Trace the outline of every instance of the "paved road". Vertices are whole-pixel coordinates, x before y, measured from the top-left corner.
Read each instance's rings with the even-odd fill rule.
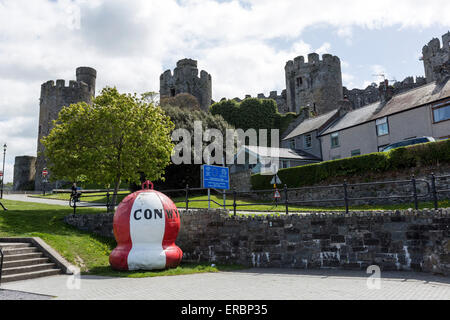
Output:
[[[29,195],[23,194],[6,194],[8,195],[4,195],[4,199],[8,200],[17,201],[29,202],[47,204],[58,205],[69,206],[69,201],[62,200],[46,199],[29,197]]]
[[[386,272],[382,274],[381,289],[369,289],[367,285],[368,275],[360,271],[345,271],[325,270],[311,271],[267,269],[251,269],[239,271],[137,279],[82,276],[79,289],[68,289],[67,284],[76,284],[70,276],[57,276],[3,284],[4,289],[16,290],[51,296],[65,300],[160,300],[164,299],[175,300],[320,300],[328,299],[337,300],[357,300],[361,299],[378,300],[386,299],[391,300],[405,299],[412,300],[450,300],[450,279],[433,275],[401,272]]]

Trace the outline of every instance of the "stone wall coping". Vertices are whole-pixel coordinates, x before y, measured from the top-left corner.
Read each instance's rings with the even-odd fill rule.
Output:
[[[415,210],[411,209],[405,210],[379,211],[358,211],[346,213],[337,211],[335,212],[328,212],[308,213],[302,214],[292,213],[288,215],[284,214],[277,215],[275,214],[260,215],[254,216],[250,214],[246,216],[240,215],[233,216],[229,214],[232,211],[218,210],[210,210],[206,209],[196,210],[179,210],[181,215],[186,216],[213,215],[227,217],[236,220],[253,220],[257,221],[266,220],[284,220],[323,219],[348,218],[356,218],[367,217],[371,218],[378,217],[406,217],[410,216],[421,217],[445,217],[450,216],[450,208],[440,209],[437,210],[425,208],[426,209]]]

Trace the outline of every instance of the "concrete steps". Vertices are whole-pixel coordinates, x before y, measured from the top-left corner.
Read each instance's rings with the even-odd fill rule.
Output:
[[[39,251],[39,249],[35,247],[30,243],[0,243],[0,247],[2,250],[4,255],[2,275],[2,283],[14,281],[24,280],[54,275],[61,274],[61,270],[56,267],[55,263],[53,263]]]

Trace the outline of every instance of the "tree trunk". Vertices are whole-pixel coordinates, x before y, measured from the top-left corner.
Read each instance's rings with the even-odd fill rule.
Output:
[[[115,182],[113,194],[112,196],[109,204],[108,205],[108,213],[111,213],[115,211],[115,205],[117,201],[118,196],[118,192],[121,182],[120,178],[119,180]]]

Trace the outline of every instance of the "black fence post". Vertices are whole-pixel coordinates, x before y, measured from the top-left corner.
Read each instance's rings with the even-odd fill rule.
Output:
[[[236,201],[237,197],[237,192],[235,188],[233,191],[233,204],[234,216],[236,216],[236,209],[237,205]]]
[[[106,202],[107,212],[109,212],[110,204],[110,197],[109,188],[107,191],[107,198]]]
[[[76,210],[77,196],[75,196],[71,199],[74,199],[72,200],[74,205],[73,204],[74,210],[74,216],[76,214]]]
[[[289,210],[288,206],[289,208],[288,195],[288,188],[286,184],[284,185],[285,201],[286,211],[286,215],[289,215]]]
[[[189,186],[187,183],[185,191],[186,194],[185,199],[186,207],[186,211],[188,211],[189,207]]]
[[[436,178],[434,173],[432,173],[431,176],[432,184],[432,188],[433,198],[434,206],[435,210],[438,210],[438,197],[436,187]]]
[[[344,201],[345,205],[346,213],[349,213],[349,208],[348,193],[348,189],[347,180],[344,180],[343,189],[344,187]]]
[[[416,180],[414,175],[413,174],[412,179],[413,190],[413,194],[414,200],[415,208],[417,211],[419,207],[418,202],[418,198],[416,184]]]

